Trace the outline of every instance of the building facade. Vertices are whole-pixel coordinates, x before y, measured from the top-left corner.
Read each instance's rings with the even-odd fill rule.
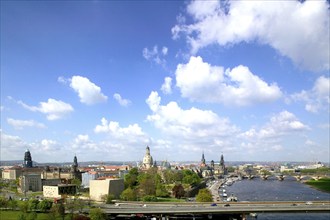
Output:
[[[89,186],[90,184],[90,198],[93,200],[98,201],[102,201],[103,196],[112,195],[116,198],[119,198],[124,189],[124,180],[122,179],[104,179],[102,180],[91,180]]]

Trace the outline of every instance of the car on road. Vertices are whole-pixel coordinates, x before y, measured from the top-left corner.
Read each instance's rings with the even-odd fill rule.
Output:
[[[216,203],[212,203],[211,206],[217,206],[217,204]]]
[[[224,204],[224,207],[229,207],[231,205],[229,204]]]

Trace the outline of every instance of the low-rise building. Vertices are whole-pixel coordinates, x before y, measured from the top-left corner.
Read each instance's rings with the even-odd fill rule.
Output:
[[[101,201],[103,196],[106,195],[112,195],[116,198],[119,198],[120,195],[124,189],[124,180],[122,179],[106,178],[108,179],[94,180],[90,180],[90,197],[92,200]]]
[[[43,196],[46,198],[59,198],[63,195],[75,195],[77,191],[77,186],[74,184],[60,184],[62,185],[52,186],[43,186]]]

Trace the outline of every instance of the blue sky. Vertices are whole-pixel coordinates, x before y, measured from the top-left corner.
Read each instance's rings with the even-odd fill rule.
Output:
[[[72,161],[75,154],[79,161],[142,161],[146,146],[150,146],[152,156],[158,161],[168,160],[173,161],[200,160],[203,151],[207,160],[219,161],[222,153],[228,161],[329,161],[329,50],[329,2],[321,1],[190,1],[5,1],[1,1],[1,160],[12,160],[23,159],[25,149],[30,149],[34,161],[42,162],[57,162]]]

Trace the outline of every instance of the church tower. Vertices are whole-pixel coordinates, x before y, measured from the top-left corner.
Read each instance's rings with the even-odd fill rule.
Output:
[[[202,154],[201,165],[201,167],[205,167],[206,166],[206,162],[204,154],[204,151]]]
[[[26,168],[32,168],[33,166],[31,154],[29,150],[27,149],[24,155],[24,162],[23,166]]]
[[[73,179],[77,179],[82,180],[82,176],[80,171],[78,169],[78,163],[76,155],[74,157],[73,164],[71,166],[71,175]]]
[[[148,169],[153,166],[153,159],[151,155],[150,154],[150,149],[148,145],[146,148],[146,153],[143,159],[143,168]]]
[[[220,159],[219,170],[220,168],[220,173],[224,174],[225,176],[227,174],[225,165],[224,158],[223,154],[222,154]]]

